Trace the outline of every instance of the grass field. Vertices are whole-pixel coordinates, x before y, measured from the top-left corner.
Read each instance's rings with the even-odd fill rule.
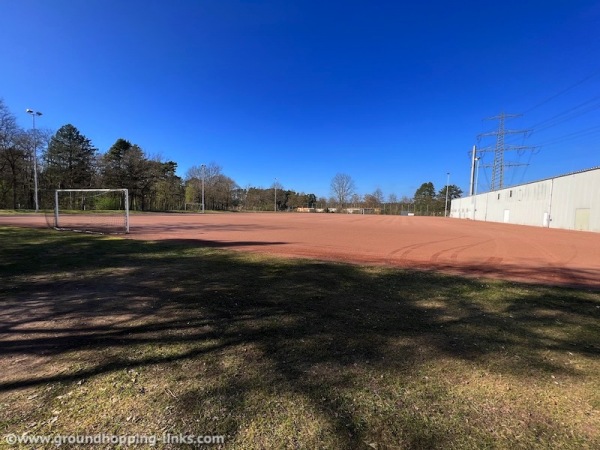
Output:
[[[600,292],[461,278],[398,269],[283,259],[200,247],[178,241],[151,242],[31,229],[0,228],[0,331],[0,438],[10,433],[35,435],[110,434],[120,435],[173,433],[225,436],[224,448],[401,448],[600,448]]]

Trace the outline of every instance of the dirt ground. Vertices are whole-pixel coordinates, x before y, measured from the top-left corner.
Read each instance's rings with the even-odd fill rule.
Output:
[[[600,289],[600,233],[572,231],[444,218],[393,216],[292,213],[232,213],[225,214],[132,214],[130,220],[131,233],[125,237],[133,239],[189,241],[190,245],[201,245],[295,257],[303,257],[323,260],[386,265],[406,268],[429,269],[455,274],[487,277],[546,284],[585,287]],[[46,227],[45,216],[26,215],[0,216],[0,226]]]

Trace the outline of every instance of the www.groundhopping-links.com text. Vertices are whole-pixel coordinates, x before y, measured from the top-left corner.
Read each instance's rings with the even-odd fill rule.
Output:
[[[118,445],[123,446],[146,445],[153,446],[159,444],[179,444],[198,445],[223,444],[226,437],[219,435],[172,434],[165,433],[158,435],[145,435],[141,434],[125,435],[115,435],[102,433],[90,435],[32,435],[26,434],[9,434],[5,436],[5,442],[10,445],[25,444],[53,444],[57,446],[71,444],[94,445]]]

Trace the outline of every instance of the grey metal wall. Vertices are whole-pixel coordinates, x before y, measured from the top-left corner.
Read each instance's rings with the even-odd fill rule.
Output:
[[[468,197],[451,200],[450,217],[467,219],[557,228],[600,232],[600,167],[579,172]]]

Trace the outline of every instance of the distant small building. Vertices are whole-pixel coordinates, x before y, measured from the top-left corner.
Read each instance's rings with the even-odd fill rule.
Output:
[[[347,208],[346,207],[345,212],[349,214],[380,214],[381,212],[381,208]]]
[[[345,211],[346,213],[351,214],[361,214],[362,209],[360,208],[346,208]]]

